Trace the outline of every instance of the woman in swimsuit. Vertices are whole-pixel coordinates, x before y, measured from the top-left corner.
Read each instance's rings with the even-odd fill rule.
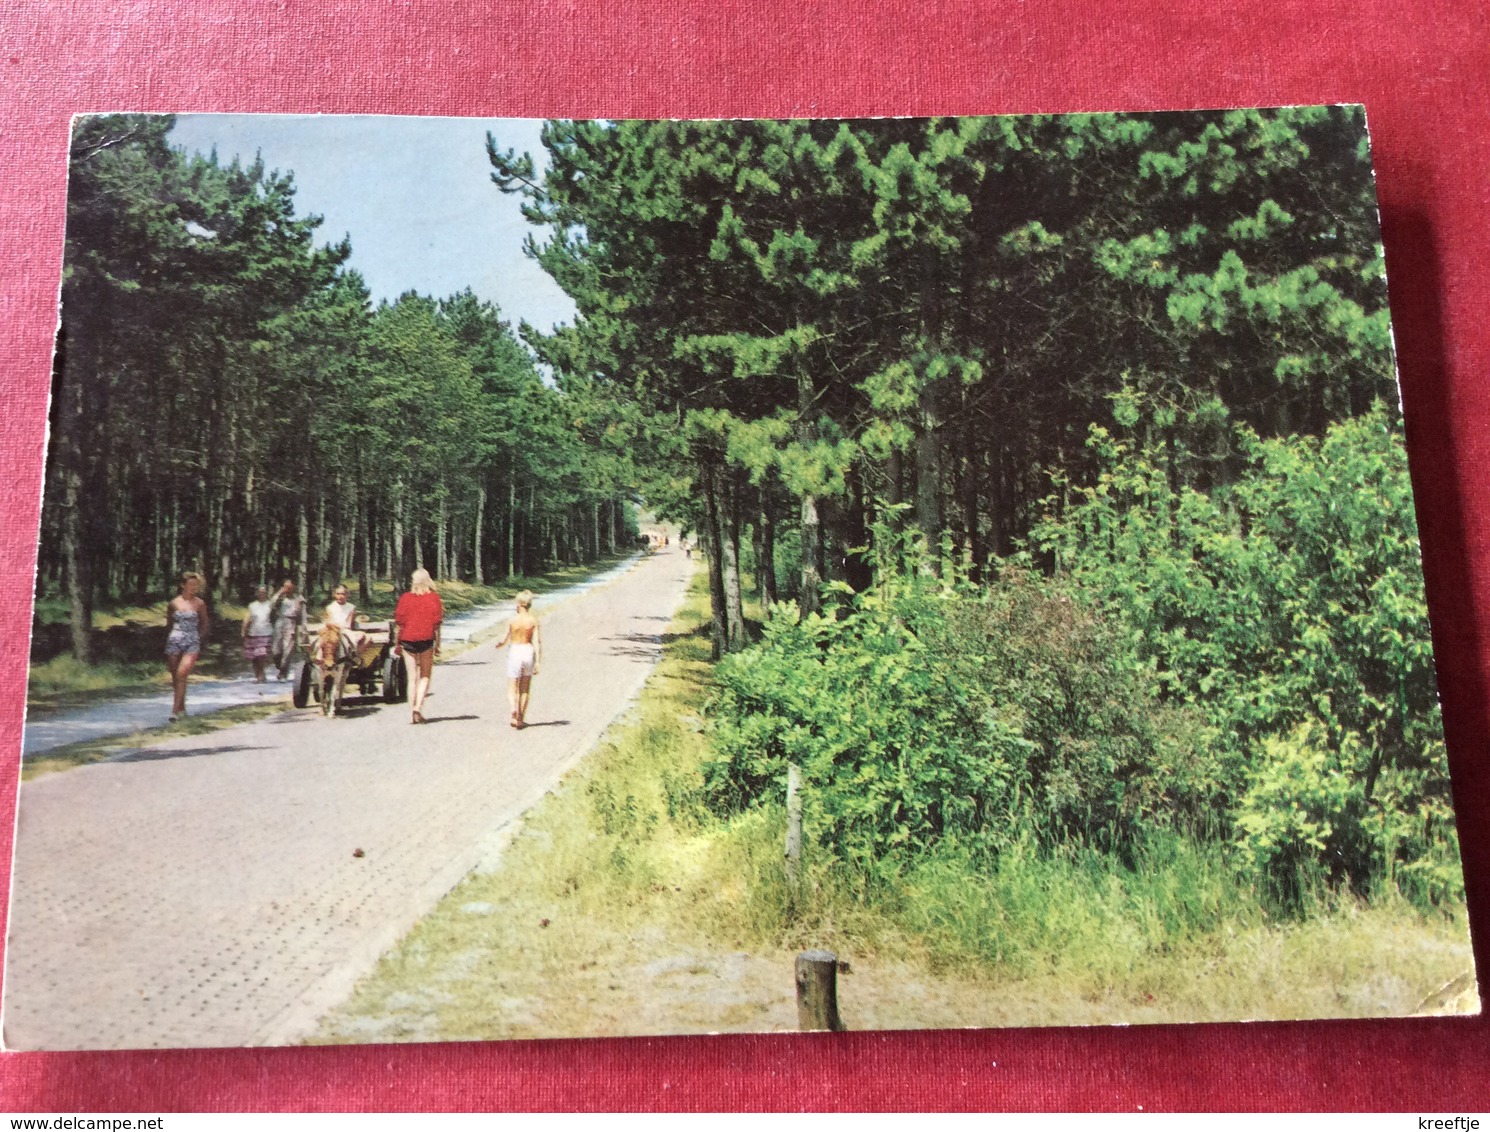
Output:
[[[206,604],[198,595],[201,583],[200,575],[186,572],[182,578],[178,595],[169,602],[167,612],[168,633],[165,653],[173,688],[173,707],[169,722],[174,722],[186,713],[185,703],[187,680],[198,659],[204,638],[209,634],[210,624]]]
[[[433,661],[440,651],[441,628],[443,617],[443,605],[428,571],[420,568],[411,575],[411,590],[400,597],[394,615],[394,651],[403,657],[407,672],[412,714],[411,723],[424,724],[422,709],[428,690]]]
[[[534,595],[526,590],[516,596],[516,615],[511,621],[504,636],[495,646],[499,648],[510,645],[507,660],[507,671],[511,712],[511,726],[516,729],[524,728],[532,677],[537,674],[542,651],[540,625],[530,611]]]

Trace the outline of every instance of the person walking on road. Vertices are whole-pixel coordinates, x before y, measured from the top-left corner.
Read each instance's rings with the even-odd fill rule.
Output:
[[[295,583],[286,579],[271,602],[274,618],[273,658],[277,668],[278,680],[284,681],[297,650],[301,630],[307,622],[306,599],[297,593]]]
[[[498,649],[508,645],[507,670],[511,716],[510,725],[515,729],[523,729],[530,696],[531,680],[538,672],[542,648],[539,622],[530,611],[534,596],[531,591],[524,590],[517,595],[515,616],[509,623],[504,637],[495,645]]]
[[[412,573],[410,591],[399,597],[394,616],[394,648],[405,664],[412,712],[411,723],[424,724],[422,709],[428,691],[434,658],[439,655],[443,610],[443,605],[428,571],[421,568]]]
[[[268,598],[267,587],[259,586],[256,591],[254,600],[248,604],[242,630],[243,657],[252,665],[256,683],[266,683],[266,669],[273,632],[272,613],[273,607]]]
[[[178,594],[168,604],[166,623],[168,631],[165,653],[167,665],[171,674],[173,691],[173,706],[169,721],[173,723],[186,714],[186,691],[188,679],[199,657],[203,641],[210,632],[210,621],[205,601],[198,595],[202,579],[197,573],[189,572],[182,576]]]

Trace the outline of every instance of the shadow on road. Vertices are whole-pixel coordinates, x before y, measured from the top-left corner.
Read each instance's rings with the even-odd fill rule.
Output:
[[[544,727],[563,726],[570,726],[570,721],[566,720],[553,720],[535,723],[524,723],[522,730]]]
[[[381,700],[371,699],[357,700],[348,697],[337,710],[335,717],[323,716],[325,718],[360,718],[378,713],[383,706]],[[315,709],[306,709],[312,714],[316,714]]]
[[[614,637],[600,638],[604,641],[613,642],[614,646],[609,651],[610,655],[631,657],[648,661],[653,661],[659,658],[664,644],[672,634],[662,634],[635,633]]]
[[[120,762],[139,762],[211,755],[218,755],[246,751],[268,750],[272,748],[262,746],[240,745],[217,747],[205,747],[174,749],[157,749],[147,748],[117,756],[109,761]]]
[[[652,660],[659,658],[663,649],[675,642],[698,634],[696,631],[692,633],[682,633],[668,632],[658,634],[650,633],[635,633],[614,637],[600,638],[605,641],[614,642],[619,646],[610,650],[612,655],[632,656]]]
[[[477,720],[483,717],[473,714],[463,714],[465,715],[445,716],[438,717],[430,716],[426,716],[423,723],[427,725],[448,722]]]

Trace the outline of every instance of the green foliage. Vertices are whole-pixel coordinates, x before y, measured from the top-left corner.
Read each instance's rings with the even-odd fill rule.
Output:
[[[316,246],[320,218],[295,216],[293,175],[172,150],[168,116],[106,115],[79,118],[72,145],[57,404],[40,547],[41,586],[68,589],[76,650],[85,651],[92,602],[119,595],[170,592],[173,574],[189,567],[206,573],[213,600],[231,599],[287,576],[314,590],[356,576],[365,602],[375,574],[401,585],[416,564],[442,578],[488,580],[499,562],[508,577],[601,557],[625,531],[622,498],[630,488],[626,438],[597,425],[583,385],[561,391],[542,382],[532,357],[494,307],[467,290],[442,301],[410,293],[374,308],[361,276],[344,268],[348,242]]]
[[[788,763],[802,767],[811,840],[868,875],[893,865],[891,857],[946,843],[990,858],[1020,840],[1048,846],[1077,842],[1113,849],[1130,845],[1138,831],[1199,813],[1204,776],[1167,733],[1186,730],[1178,712],[1160,713],[1144,699],[1140,668],[1130,643],[1077,603],[1068,587],[1013,568],[983,593],[928,577],[923,551],[905,543],[897,560],[881,555],[877,586],[862,594],[845,593],[838,609],[803,618],[792,604],[773,608],[760,644],[720,664],[713,733],[718,756],[708,769],[709,796],[723,812],[782,801]],[[875,531],[878,546],[893,545],[884,528]]]
[[[1091,423],[1110,425],[1117,394],[1135,388],[1171,415],[1168,441],[1185,454],[1173,477],[1203,490],[1234,476],[1243,458],[1231,445],[1231,424],[1241,421],[1262,437],[1322,433],[1330,421],[1359,413],[1393,389],[1384,281],[1368,152],[1359,107],[1307,107],[1257,111],[868,121],[549,122],[546,169],[529,157],[490,150],[497,185],[524,197],[526,215],[546,231],[531,253],[576,302],[576,325],[530,340],[566,388],[586,382],[600,416],[631,439],[638,487],[659,513],[706,532],[737,529],[763,515],[783,533],[803,522],[798,598],[811,611],[821,576],[864,585],[851,551],[864,542],[874,496],[915,502],[910,517],[934,546],[947,533],[976,565],[1027,538],[1050,488],[1090,478],[1097,459],[1083,443]],[[728,617],[724,583],[716,592],[716,619]]]
[[[1308,727],[1302,727],[1288,737],[1264,736],[1235,814],[1238,839],[1246,865],[1273,885],[1275,894],[1288,902],[1296,902],[1308,887],[1308,880],[1321,876],[1321,862],[1328,858],[1338,834],[1358,824],[1365,800],[1360,782],[1351,779],[1323,745],[1311,741]]]
[[[1260,440],[1242,428],[1231,439],[1246,463],[1236,480],[1205,493],[1175,483],[1175,466],[1184,453],[1162,439],[1139,440],[1141,429],[1158,436],[1153,414],[1141,422],[1136,407],[1119,414],[1130,425],[1122,438],[1094,428],[1092,441],[1102,469],[1092,487],[1075,489],[1070,507],[1053,510],[1035,530],[1035,540],[1101,608],[1127,627],[1155,695],[1204,715],[1220,749],[1219,798],[1230,814],[1249,859],[1286,891],[1301,868],[1364,889],[1389,878],[1429,901],[1452,894],[1456,854],[1422,577],[1405,453],[1387,410],[1379,403],[1366,415],[1331,426],[1322,438],[1295,437]]]
[[[1262,438],[1235,426],[1228,439],[1242,461],[1237,477],[1202,493],[1175,474],[1188,452],[1172,440],[1173,412],[1130,390],[1113,406],[1120,433],[1092,429],[1099,473],[1091,486],[1066,485],[1035,530],[1036,550],[1058,569],[1048,578],[1010,560],[982,587],[967,584],[944,553],[937,578],[924,545],[881,524],[871,530],[876,584],[860,594],[840,586],[836,608],[803,618],[791,604],[774,608],[759,645],[720,664],[708,792],[723,813],[782,803],[788,763],[802,767],[810,840],[866,878],[891,876],[925,853],[956,851],[989,861],[1021,844],[1045,851],[1078,844],[1128,854],[1152,832],[1168,828],[1236,842],[1239,866],[1259,879],[1280,906],[1297,908],[1310,891],[1347,883],[1362,893],[1391,887],[1426,905],[1455,901],[1461,886],[1405,454],[1384,406],[1330,427],[1323,437]]]

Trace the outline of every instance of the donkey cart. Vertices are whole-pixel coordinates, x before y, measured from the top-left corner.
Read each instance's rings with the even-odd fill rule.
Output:
[[[319,704],[324,715],[334,716],[339,712],[347,685],[355,686],[365,698],[380,695],[384,703],[403,703],[407,696],[407,677],[403,661],[393,650],[388,622],[371,622],[359,626],[355,633],[361,637],[360,647],[354,645],[350,634],[329,624],[302,630],[302,648],[305,654],[292,694],[292,701],[298,709],[315,702]]]

